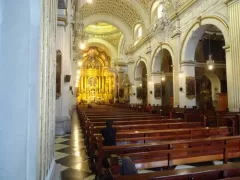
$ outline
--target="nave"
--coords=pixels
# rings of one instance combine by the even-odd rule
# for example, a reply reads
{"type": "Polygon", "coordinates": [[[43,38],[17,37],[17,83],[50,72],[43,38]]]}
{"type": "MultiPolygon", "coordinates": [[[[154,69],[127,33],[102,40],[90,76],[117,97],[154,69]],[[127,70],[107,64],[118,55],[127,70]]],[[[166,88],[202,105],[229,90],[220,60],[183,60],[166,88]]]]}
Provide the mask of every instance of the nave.
{"type": "MultiPolygon", "coordinates": [[[[96,105],[89,109],[82,106],[78,106],[78,113],[84,139],[85,139],[86,151],[89,156],[89,164],[94,173],[101,171],[101,165],[98,160],[105,155],[109,156],[109,161],[111,165],[111,170],[115,179],[148,179],[153,178],[161,179],[161,175],[167,179],[171,179],[170,176],[177,176],[172,179],[190,179],[191,176],[194,179],[203,179],[203,177],[210,179],[217,179],[224,178],[222,172],[229,172],[227,176],[231,177],[240,176],[238,166],[239,168],[240,157],[239,150],[240,136],[235,136],[237,132],[231,124],[224,125],[225,118],[228,122],[229,114],[227,119],[222,115],[221,125],[209,125],[189,115],[190,113],[176,108],[172,110],[173,117],[167,116],[162,116],[159,114],[149,114],[146,112],[136,112],[135,108],[130,108],[106,106],[98,106],[96,105]],[[113,127],[117,129],[117,145],[109,147],[102,145],[102,138],[99,133],[100,129],[104,128],[105,121],[109,119],[114,121],[113,127]],[[118,175],[119,167],[117,156],[122,157],[128,155],[133,161],[140,175],[128,176],[123,177],[118,175]],[[94,161],[94,155],[97,150],[97,161],[94,161]],[[188,113],[188,118],[178,118],[182,115],[186,117],[188,113]],[[213,173],[205,173],[211,171],[213,173]]],[[[94,175],[88,178],[93,179],[94,175]]],[[[228,116],[226,111],[225,116],[228,116]]]]}

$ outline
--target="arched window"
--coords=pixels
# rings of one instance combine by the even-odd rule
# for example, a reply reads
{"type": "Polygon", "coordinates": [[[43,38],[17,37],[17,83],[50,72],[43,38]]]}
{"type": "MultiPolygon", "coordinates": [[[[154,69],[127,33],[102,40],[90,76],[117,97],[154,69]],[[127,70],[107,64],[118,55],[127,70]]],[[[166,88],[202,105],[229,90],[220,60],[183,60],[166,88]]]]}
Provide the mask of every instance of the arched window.
{"type": "Polygon", "coordinates": [[[143,35],[143,30],[144,32],[142,24],[139,23],[135,25],[134,28],[134,39],[136,40],[142,37],[143,35]]]}
{"type": "Polygon", "coordinates": [[[138,38],[142,37],[143,33],[142,35],[143,32],[142,31],[142,26],[140,26],[137,31],[137,36],[138,38]]]}
{"type": "Polygon", "coordinates": [[[159,4],[157,11],[157,15],[158,19],[162,17],[163,15],[163,4],[159,4]]]}

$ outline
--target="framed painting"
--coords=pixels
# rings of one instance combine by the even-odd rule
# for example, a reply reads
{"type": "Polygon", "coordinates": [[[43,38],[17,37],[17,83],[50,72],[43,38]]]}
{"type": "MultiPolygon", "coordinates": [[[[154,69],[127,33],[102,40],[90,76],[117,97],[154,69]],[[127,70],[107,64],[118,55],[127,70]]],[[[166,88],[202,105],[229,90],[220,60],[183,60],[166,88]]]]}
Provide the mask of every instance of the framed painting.
{"type": "Polygon", "coordinates": [[[160,83],[156,83],[155,85],[154,83],[154,96],[156,99],[160,99],[163,95],[164,97],[165,91],[165,86],[164,85],[160,83]]]}
{"type": "Polygon", "coordinates": [[[194,99],[196,96],[196,81],[195,77],[186,77],[186,97],[189,99],[194,99]]]}
{"type": "Polygon", "coordinates": [[[122,98],[124,97],[124,90],[125,89],[121,88],[119,90],[119,97],[122,98]]]}
{"type": "Polygon", "coordinates": [[[143,92],[142,87],[137,87],[137,91],[136,89],[137,95],[137,99],[142,99],[143,97],[143,92]]]}
{"type": "Polygon", "coordinates": [[[60,50],[57,50],[56,55],[56,99],[58,99],[61,95],[61,79],[62,63],[62,54],[60,50]]]}

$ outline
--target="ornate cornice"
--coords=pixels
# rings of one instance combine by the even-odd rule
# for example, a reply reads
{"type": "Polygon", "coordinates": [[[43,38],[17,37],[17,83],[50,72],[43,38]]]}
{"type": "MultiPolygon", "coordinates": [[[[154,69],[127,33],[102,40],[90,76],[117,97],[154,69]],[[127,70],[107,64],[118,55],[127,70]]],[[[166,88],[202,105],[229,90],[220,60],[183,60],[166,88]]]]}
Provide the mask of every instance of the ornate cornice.
{"type": "Polygon", "coordinates": [[[170,19],[173,20],[181,14],[196,2],[198,1],[196,0],[179,0],[180,5],[179,6],[177,10],[173,10],[174,6],[173,8],[173,4],[171,7],[168,11],[170,12],[168,12],[170,15],[170,19]]]}
{"type": "Polygon", "coordinates": [[[149,33],[137,42],[137,43],[130,46],[125,50],[125,55],[128,55],[133,53],[139,49],[141,47],[146,44],[146,42],[150,40],[154,35],[154,34],[152,31],[149,33]]]}
{"type": "Polygon", "coordinates": [[[182,62],[179,64],[182,66],[195,66],[196,64],[196,62],[192,60],[186,60],[182,62]]]}

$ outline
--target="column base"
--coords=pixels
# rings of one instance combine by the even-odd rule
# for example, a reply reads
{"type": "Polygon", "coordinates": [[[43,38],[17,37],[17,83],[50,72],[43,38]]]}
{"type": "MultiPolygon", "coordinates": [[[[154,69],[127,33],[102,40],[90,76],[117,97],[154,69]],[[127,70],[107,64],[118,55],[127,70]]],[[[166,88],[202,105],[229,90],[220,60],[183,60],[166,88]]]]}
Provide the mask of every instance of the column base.
{"type": "Polygon", "coordinates": [[[61,180],[61,166],[60,164],[56,164],[55,160],[53,159],[49,172],[45,180],[61,180]]]}
{"type": "Polygon", "coordinates": [[[71,133],[71,118],[69,117],[56,117],[56,120],[55,133],[56,136],[65,135],[67,133],[71,133]]]}

